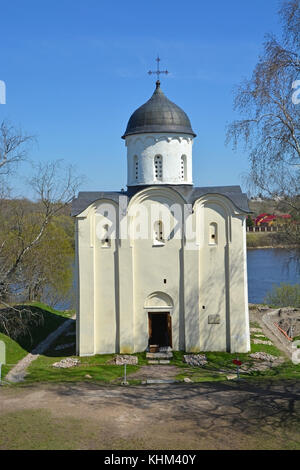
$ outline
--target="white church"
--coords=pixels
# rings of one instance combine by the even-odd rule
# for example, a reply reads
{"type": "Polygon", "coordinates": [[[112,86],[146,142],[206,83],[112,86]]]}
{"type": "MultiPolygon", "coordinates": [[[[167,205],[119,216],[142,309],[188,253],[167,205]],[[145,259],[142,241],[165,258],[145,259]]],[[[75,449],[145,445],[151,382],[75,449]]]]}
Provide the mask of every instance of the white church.
{"type": "Polygon", "coordinates": [[[147,351],[151,345],[190,352],[211,351],[246,352],[250,350],[246,253],[246,218],[249,211],[246,195],[242,193],[239,186],[205,187],[193,187],[192,162],[193,141],[196,136],[186,113],[166,97],[157,81],[155,90],[151,98],[131,115],[123,137],[127,151],[127,190],[116,192],[81,192],[73,202],[72,213],[76,220],[76,281],[77,303],[77,353],[81,356],[110,353],[131,353],[147,351]]]}

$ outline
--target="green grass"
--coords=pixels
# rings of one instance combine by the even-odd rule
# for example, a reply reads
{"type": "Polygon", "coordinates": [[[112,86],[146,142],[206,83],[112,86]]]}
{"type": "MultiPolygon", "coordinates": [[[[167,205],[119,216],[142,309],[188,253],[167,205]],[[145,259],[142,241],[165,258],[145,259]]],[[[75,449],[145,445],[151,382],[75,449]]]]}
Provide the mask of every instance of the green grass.
{"type": "Polygon", "coordinates": [[[11,338],[2,332],[0,332],[0,340],[4,341],[6,348],[6,365],[2,367],[2,376],[4,377],[14,365],[24,357],[52,332],[57,328],[68,318],[74,313],[70,311],[66,312],[58,311],[42,303],[35,302],[27,305],[32,311],[41,315],[42,320],[40,324],[30,326],[30,335],[28,334],[15,339],[11,338]]]}
{"type": "MultiPolygon", "coordinates": [[[[112,354],[97,355],[88,357],[79,357],[81,365],[66,369],[60,369],[54,368],[52,364],[61,360],[67,357],[77,357],[75,354],[75,346],[60,350],[54,349],[59,345],[68,344],[75,340],[75,336],[70,336],[66,334],[71,331],[75,331],[75,322],[68,331],[56,339],[46,353],[42,355],[31,364],[28,369],[28,374],[26,377],[26,383],[39,382],[53,382],[100,381],[104,383],[121,383],[124,376],[124,366],[117,366],[110,363],[116,355],[112,354]],[[85,376],[87,375],[91,376],[91,378],[85,376]]],[[[126,370],[128,375],[138,370],[140,366],[149,364],[146,358],[146,352],[133,354],[138,357],[138,366],[127,366],[126,370]]],[[[129,376],[128,381],[132,384],[139,384],[141,381],[131,380],[129,376]]]]}
{"type": "Polygon", "coordinates": [[[0,449],[20,450],[24,449],[29,450],[68,450],[86,448],[90,445],[90,442],[97,442],[97,429],[94,423],[87,420],[65,416],[61,417],[54,416],[50,411],[42,409],[32,409],[30,410],[20,410],[1,415],[0,444],[0,449]]]}
{"type": "Polygon", "coordinates": [[[2,379],[8,372],[13,366],[13,364],[15,364],[20,360],[27,355],[27,351],[23,348],[15,341],[2,333],[0,333],[0,340],[4,342],[6,347],[6,363],[7,365],[2,366],[2,379]]]}
{"type": "MultiPolygon", "coordinates": [[[[240,354],[234,354],[223,352],[198,352],[201,354],[205,354],[208,360],[208,364],[202,367],[194,367],[188,366],[182,362],[184,353],[174,353],[174,363],[185,370],[178,374],[176,378],[181,381],[186,377],[190,378],[193,382],[214,381],[227,380],[226,376],[236,372],[236,366],[231,362],[238,356],[242,363],[250,366],[255,362],[250,356],[251,353],[260,352],[264,352],[272,355],[278,357],[282,356],[281,350],[272,345],[254,344],[251,340],[251,349],[250,353],[240,354]]],[[[296,365],[287,359],[287,360],[278,366],[264,371],[253,371],[249,375],[240,370],[240,376],[245,379],[250,380],[254,378],[291,379],[295,378],[300,379],[300,365],[296,365]]],[[[251,322],[250,327],[260,328],[260,325],[256,322],[251,322]]],[[[266,340],[270,339],[265,336],[258,339],[266,340]]],[[[251,334],[251,339],[254,339],[254,334],[251,334]]]]}
{"type": "MultiPolygon", "coordinates": [[[[53,363],[65,358],[65,356],[51,357],[41,356],[34,361],[28,368],[28,374],[26,377],[26,383],[39,382],[57,382],[96,381],[100,381],[104,383],[120,383],[124,375],[124,366],[118,366],[108,363],[113,357],[113,355],[96,355],[89,357],[84,357],[80,358],[80,365],[67,369],[57,369],[52,366],[53,363]],[[86,375],[92,376],[90,378],[86,377],[86,375]]],[[[128,375],[138,370],[139,366],[127,366],[127,373],[128,375]]]]}
{"type": "MultiPolygon", "coordinates": [[[[57,362],[66,357],[75,357],[75,336],[66,332],[55,341],[47,352],[31,363],[28,369],[28,374],[25,379],[25,384],[40,382],[77,382],[81,381],[98,382],[106,384],[120,384],[124,375],[124,366],[117,366],[111,363],[115,355],[111,354],[93,356],[80,358],[80,365],[67,369],[58,369],[53,367],[53,363],[57,362]],[[74,345],[62,350],[55,349],[58,345],[74,343],[74,345]]],[[[183,357],[186,353],[182,351],[173,351],[173,358],[169,364],[178,367],[177,380],[183,380],[185,376],[191,378],[193,382],[216,381],[227,380],[226,376],[236,372],[236,367],[232,362],[238,355],[224,352],[204,352],[209,362],[205,367],[192,367],[183,362],[183,357]]],[[[31,307],[41,309],[44,314],[44,323],[40,330],[32,332],[34,346],[61,324],[70,313],[59,312],[40,304],[36,304],[31,307]]],[[[289,360],[283,364],[270,370],[246,374],[240,373],[246,378],[256,377],[300,378],[300,366],[292,364],[289,360]]],[[[28,344],[28,338],[19,344],[2,334],[0,339],[4,338],[7,344],[7,363],[15,363],[27,354],[28,344]]],[[[132,384],[140,384],[138,380],[130,379],[130,374],[137,371],[140,366],[147,366],[146,352],[133,354],[138,357],[138,366],[127,366],[128,381],[132,384]]],[[[273,345],[254,344],[251,342],[251,352],[265,352],[274,356],[281,356],[281,352],[273,345]]],[[[239,359],[250,366],[255,361],[247,354],[238,354],[239,359]]],[[[251,327],[261,327],[257,322],[251,322],[251,327]]],[[[68,331],[75,331],[75,322],[68,331]]],[[[251,339],[255,339],[255,333],[251,333],[251,339]]],[[[265,336],[258,339],[269,340],[265,336]]],[[[5,373],[10,366],[6,366],[5,373]]]]}
{"type": "MultiPolygon", "coordinates": [[[[114,356],[113,354],[107,355],[99,355],[80,358],[81,364],[69,369],[56,369],[51,365],[67,356],[76,357],[73,348],[59,351],[60,356],[55,350],[56,344],[65,344],[70,343],[71,336],[62,335],[52,346],[47,355],[41,356],[30,365],[25,383],[42,382],[56,382],[99,381],[103,383],[120,384],[123,378],[124,372],[124,366],[117,366],[110,363],[114,356]],[[87,374],[92,378],[85,377],[87,374]]],[[[192,367],[183,362],[183,357],[186,353],[182,351],[173,351],[173,358],[169,364],[178,367],[177,380],[182,380],[187,377],[196,382],[218,381],[227,380],[227,375],[232,374],[236,372],[236,367],[232,361],[236,359],[237,355],[224,352],[205,352],[208,362],[207,366],[199,367],[192,367]]],[[[300,367],[293,364],[288,361],[278,367],[273,369],[261,372],[254,372],[250,374],[241,373],[241,377],[249,379],[256,377],[300,378],[300,367]]],[[[146,366],[148,363],[145,352],[133,354],[138,357],[138,366],[127,366],[128,380],[130,384],[139,384],[141,381],[130,379],[130,374],[137,371],[140,366],[146,366]]],[[[274,356],[281,356],[281,352],[274,346],[256,344],[251,343],[251,353],[260,351],[265,352],[274,356]]],[[[250,366],[254,361],[247,353],[238,355],[240,360],[250,366]]],[[[259,327],[259,324],[253,322],[250,327],[259,327]]],[[[268,340],[270,338],[264,337],[262,339],[268,340]]]]}

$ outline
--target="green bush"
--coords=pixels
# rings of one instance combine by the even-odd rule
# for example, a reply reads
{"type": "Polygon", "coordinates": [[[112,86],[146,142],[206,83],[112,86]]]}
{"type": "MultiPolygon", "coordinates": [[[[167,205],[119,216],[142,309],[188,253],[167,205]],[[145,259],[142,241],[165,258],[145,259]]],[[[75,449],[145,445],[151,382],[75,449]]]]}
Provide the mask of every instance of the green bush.
{"type": "Polygon", "coordinates": [[[249,233],[248,231],[247,236],[247,246],[252,248],[264,246],[272,246],[274,241],[271,233],[260,233],[262,232],[256,233],[249,233]]]}
{"type": "Polygon", "coordinates": [[[272,291],[268,293],[264,301],[266,304],[273,305],[277,307],[285,307],[289,306],[294,307],[300,307],[300,284],[291,285],[289,284],[281,283],[280,286],[273,286],[272,291]]]}

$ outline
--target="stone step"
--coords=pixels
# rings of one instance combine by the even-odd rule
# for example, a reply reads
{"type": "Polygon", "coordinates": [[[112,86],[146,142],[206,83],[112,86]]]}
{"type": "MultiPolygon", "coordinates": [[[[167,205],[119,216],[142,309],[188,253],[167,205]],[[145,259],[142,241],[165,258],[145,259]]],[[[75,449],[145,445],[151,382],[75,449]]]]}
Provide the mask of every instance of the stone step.
{"type": "Polygon", "coordinates": [[[142,384],[146,385],[147,384],[169,384],[178,383],[179,381],[171,379],[148,379],[144,381],[142,381],[142,384]]]}
{"type": "Polygon", "coordinates": [[[164,360],[148,360],[148,364],[150,365],[157,364],[170,364],[170,360],[162,359],[164,360]]]}
{"type": "Polygon", "coordinates": [[[146,358],[149,359],[155,360],[166,359],[170,359],[173,357],[173,353],[171,351],[169,352],[161,352],[153,353],[147,352],[146,354],[146,358]]]}

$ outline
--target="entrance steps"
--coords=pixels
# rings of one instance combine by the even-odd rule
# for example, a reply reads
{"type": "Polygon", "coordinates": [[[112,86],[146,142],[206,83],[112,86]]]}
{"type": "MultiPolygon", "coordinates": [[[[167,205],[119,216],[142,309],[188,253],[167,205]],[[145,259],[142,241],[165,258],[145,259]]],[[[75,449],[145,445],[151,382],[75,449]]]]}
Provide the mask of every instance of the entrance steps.
{"type": "Polygon", "coordinates": [[[146,353],[146,357],[148,360],[148,364],[168,364],[170,363],[170,359],[172,359],[173,355],[172,351],[165,351],[161,352],[157,352],[153,353],[148,352],[146,353]]]}
{"type": "Polygon", "coordinates": [[[170,360],[169,360],[163,359],[165,360],[148,360],[148,364],[153,365],[158,364],[167,365],[165,364],[170,364],[170,360]]]}
{"type": "Polygon", "coordinates": [[[173,355],[172,351],[167,351],[169,352],[157,352],[153,353],[147,352],[146,354],[146,358],[149,359],[154,359],[152,360],[159,359],[170,359],[174,356],[173,355]]]}

